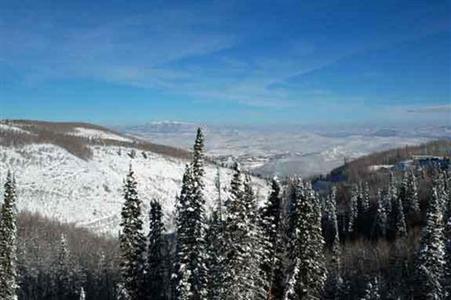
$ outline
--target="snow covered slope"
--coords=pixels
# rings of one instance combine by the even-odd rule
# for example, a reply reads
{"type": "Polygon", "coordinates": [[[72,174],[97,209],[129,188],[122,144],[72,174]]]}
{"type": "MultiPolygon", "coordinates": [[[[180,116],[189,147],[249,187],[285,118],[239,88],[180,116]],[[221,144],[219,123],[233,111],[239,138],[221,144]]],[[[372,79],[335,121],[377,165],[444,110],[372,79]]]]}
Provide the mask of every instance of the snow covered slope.
{"type": "MultiPolygon", "coordinates": [[[[71,153],[63,147],[50,143],[33,143],[16,146],[0,144],[0,183],[3,187],[7,169],[12,169],[16,174],[18,190],[18,207],[66,222],[72,222],[99,232],[117,233],[120,217],[120,211],[122,203],[122,190],[123,180],[131,163],[138,181],[138,191],[145,204],[145,212],[147,212],[149,200],[156,199],[161,201],[165,214],[165,218],[169,230],[172,229],[175,198],[180,189],[182,177],[187,159],[142,150],[138,147],[133,147],[133,143],[103,145],[99,143],[87,145],[93,153],[89,159],[82,158],[71,153]]],[[[218,199],[214,183],[217,171],[216,165],[206,165],[206,195],[208,208],[218,199]]],[[[220,168],[221,182],[224,189],[229,185],[232,171],[225,168],[220,168]]],[[[254,179],[256,191],[262,196],[266,196],[267,188],[262,180],[254,179]]],[[[87,129],[80,132],[93,133],[87,129]]],[[[119,136],[120,140],[128,138],[119,136]]]]}
{"type": "Polygon", "coordinates": [[[102,130],[80,127],[76,127],[73,132],[68,133],[77,136],[85,137],[93,139],[108,139],[125,142],[129,142],[133,141],[129,138],[126,138],[120,135],[109,132],[106,132],[102,130]]]}

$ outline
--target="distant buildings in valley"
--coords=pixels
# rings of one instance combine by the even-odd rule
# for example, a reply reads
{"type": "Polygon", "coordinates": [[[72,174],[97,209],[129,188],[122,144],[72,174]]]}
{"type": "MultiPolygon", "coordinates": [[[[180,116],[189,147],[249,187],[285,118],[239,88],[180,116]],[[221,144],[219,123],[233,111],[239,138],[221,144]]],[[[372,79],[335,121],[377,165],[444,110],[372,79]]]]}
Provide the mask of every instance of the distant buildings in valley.
{"type": "Polygon", "coordinates": [[[395,164],[372,165],[367,168],[371,172],[375,172],[380,170],[384,170],[399,171],[401,172],[415,169],[420,170],[427,168],[439,166],[439,168],[444,169],[448,169],[450,165],[450,158],[448,157],[428,155],[412,155],[410,159],[401,161],[395,164]]]}

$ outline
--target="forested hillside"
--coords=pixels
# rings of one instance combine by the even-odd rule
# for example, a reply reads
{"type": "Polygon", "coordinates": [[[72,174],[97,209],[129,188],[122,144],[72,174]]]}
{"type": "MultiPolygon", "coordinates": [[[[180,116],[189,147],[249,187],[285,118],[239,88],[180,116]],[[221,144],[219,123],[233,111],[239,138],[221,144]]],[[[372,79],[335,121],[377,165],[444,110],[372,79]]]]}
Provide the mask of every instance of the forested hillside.
{"type": "Polygon", "coordinates": [[[363,180],[369,180],[373,177],[381,174],[377,172],[373,172],[377,169],[373,167],[382,167],[382,169],[390,169],[400,163],[406,161],[410,161],[414,157],[420,155],[441,157],[442,158],[449,158],[451,155],[451,140],[447,139],[445,140],[438,140],[414,146],[406,146],[402,148],[397,148],[368,155],[347,162],[342,166],[331,171],[329,177],[331,180],[336,179],[337,181],[341,180],[345,180],[349,182],[357,182],[363,180]]]}

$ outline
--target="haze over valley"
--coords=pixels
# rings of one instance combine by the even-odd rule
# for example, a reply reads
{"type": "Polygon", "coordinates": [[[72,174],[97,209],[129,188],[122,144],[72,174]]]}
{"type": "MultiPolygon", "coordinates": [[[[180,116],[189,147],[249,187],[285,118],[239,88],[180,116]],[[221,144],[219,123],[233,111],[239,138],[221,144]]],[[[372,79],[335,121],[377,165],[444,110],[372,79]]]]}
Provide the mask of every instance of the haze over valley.
{"type": "Polygon", "coordinates": [[[118,127],[121,132],[148,140],[157,143],[188,149],[195,133],[195,128],[202,125],[208,138],[206,142],[206,153],[225,165],[230,165],[233,161],[237,160],[248,170],[263,176],[286,176],[299,175],[305,177],[315,175],[326,174],[335,168],[343,164],[345,160],[351,160],[374,152],[418,144],[437,139],[451,138],[451,125],[445,123],[441,125],[405,126],[400,125],[388,127],[382,125],[370,125],[326,126],[276,125],[272,126],[244,125],[209,125],[172,121],[152,122],[141,125],[118,127]]]}

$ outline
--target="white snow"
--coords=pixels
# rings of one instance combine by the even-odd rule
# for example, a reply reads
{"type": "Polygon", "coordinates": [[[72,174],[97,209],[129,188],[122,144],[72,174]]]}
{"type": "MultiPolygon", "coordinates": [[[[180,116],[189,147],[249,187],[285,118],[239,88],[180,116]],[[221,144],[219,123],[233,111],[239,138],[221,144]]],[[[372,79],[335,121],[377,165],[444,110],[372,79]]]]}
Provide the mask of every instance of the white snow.
{"type": "MultiPolygon", "coordinates": [[[[327,129],[301,128],[287,126],[282,128],[268,128],[238,127],[229,126],[225,127],[210,126],[205,129],[207,154],[227,163],[231,157],[240,162],[243,168],[258,174],[271,175],[291,176],[295,174],[305,177],[320,174],[325,174],[342,165],[345,159],[350,160],[375,152],[410,145],[418,144],[432,140],[438,137],[449,136],[445,128],[409,128],[384,131],[369,127],[350,128],[341,130],[332,128],[327,129]]],[[[175,126],[173,131],[150,125],[125,128],[121,131],[133,134],[160,144],[169,145],[189,149],[196,131],[182,127],[177,131],[175,126]]]]}
{"type": "Polygon", "coordinates": [[[19,127],[11,125],[5,124],[0,123],[0,131],[13,131],[17,133],[24,133],[29,134],[31,133],[19,127]]]}
{"type": "Polygon", "coordinates": [[[382,169],[386,169],[389,170],[393,168],[393,165],[372,165],[368,167],[368,170],[371,171],[377,171],[382,169]]]}
{"type": "Polygon", "coordinates": [[[91,138],[100,139],[108,139],[115,140],[123,142],[132,142],[132,140],[124,137],[120,135],[100,130],[88,128],[80,127],[76,127],[70,134],[72,135],[91,138]]]}
{"type": "MultiPolygon", "coordinates": [[[[147,152],[147,159],[142,155],[142,151],[135,149],[137,154],[133,161],[127,154],[133,148],[120,148],[116,146],[96,146],[92,148],[94,154],[92,160],[83,160],[52,144],[41,144],[15,148],[0,146],[0,192],[1,194],[7,170],[11,169],[16,174],[18,194],[18,208],[34,212],[38,212],[46,216],[65,222],[72,222],[99,232],[117,233],[119,228],[123,181],[131,163],[137,177],[139,194],[145,205],[144,211],[147,218],[149,200],[156,199],[161,201],[167,226],[170,232],[173,228],[173,213],[175,205],[175,197],[180,191],[182,177],[187,161],[181,160],[147,152]]],[[[216,166],[210,165],[206,167],[206,188],[205,192],[208,206],[211,207],[217,197],[214,181],[216,176],[216,166]]],[[[221,168],[221,175],[222,186],[226,187],[230,184],[232,170],[221,168]]],[[[264,181],[255,178],[256,190],[262,197],[266,197],[268,191],[264,181]]],[[[226,191],[222,191],[222,197],[226,198],[226,191]]]]}

